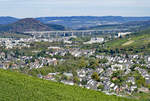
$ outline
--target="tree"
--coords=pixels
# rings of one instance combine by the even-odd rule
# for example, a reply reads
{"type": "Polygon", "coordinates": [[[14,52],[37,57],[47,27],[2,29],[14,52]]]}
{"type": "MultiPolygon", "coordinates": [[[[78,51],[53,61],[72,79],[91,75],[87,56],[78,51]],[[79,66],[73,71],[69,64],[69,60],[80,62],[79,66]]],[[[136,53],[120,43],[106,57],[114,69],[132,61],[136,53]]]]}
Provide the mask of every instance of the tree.
{"type": "Polygon", "coordinates": [[[69,78],[67,76],[63,75],[61,77],[62,80],[68,80],[69,78]]]}
{"type": "Polygon", "coordinates": [[[139,88],[143,86],[146,87],[146,85],[145,78],[144,78],[137,72],[135,72],[134,75],[136,83],[139,88]]]}
{"type": "Polygon", "coordinates": [[[141,64],[146,64],[145,60],[143,59],[142,59],[138,62],[141,64]]]}
{"type": "Polygon", "coordinates": [[[99,61],[96,59],[91,59],[89,62],[89,68],[96,69],[99,65],[99,61]]]}
{"type": "Polygon", "coordinates": [[[121,75],[123,75],[123,71],[117,71],[113,73],[111,79],[112,82],[118,85],[122,85],[126,78],[123,76],[121,75]]]}
{"type": "Polygon", "coordinates": [[[101,81],[100,80],[99,76],[97,72],[93,72],[92,76],[90,77],[93,79],[97,81],[101,81]]]}
{"type": "Polygon", "coordinates": [[[105,58],[102,59],[101,60],[100,58],[99,63],[103,63],[103,64],[108,62],[109,61],[105,58]]]}
{"type": "Polygon", "coordinates": [[[87,64],[84,58],[82,57],[79,61],[79,62],[78,64],[79,68],[83,68],[87,66],[87,64]]]}
{"type": "Polygon", "coordinates": [[[102,85],[100,85],[96,88],[102,90],[104,89],[104,86],[102,85]]]}
{"type": "Polygon", "coordinates": [[[136,67],[140,67],[142,65],[138,64],[133,64],[135,65],[132,65],[130,69],[131,69],[133,72],[136,67]]]}
{"type": "Polygon", "coordinates": [[[74,83],[79,84],[80,82],[79,78],[76,76],[73,78],[74,83]]]}

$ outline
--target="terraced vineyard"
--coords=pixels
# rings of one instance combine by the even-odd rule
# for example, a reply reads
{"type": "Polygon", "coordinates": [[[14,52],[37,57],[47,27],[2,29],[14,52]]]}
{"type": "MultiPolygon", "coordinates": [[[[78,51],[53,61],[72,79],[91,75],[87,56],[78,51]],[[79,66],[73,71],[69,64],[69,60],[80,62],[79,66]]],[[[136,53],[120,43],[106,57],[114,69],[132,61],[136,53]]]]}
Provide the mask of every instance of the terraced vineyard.
{"type": "Polygon", "coordinates": [[[150,49],[150,29],[147,30],[143,31],[142,31],[138,33],[131,35],[128,37],[120,38],[110,41],[106,43],[105,44],[108,49],[115,49],[117,48],[121,50],[135,53],[143,53],[141,54],[145,53],[143,54],[147,53],[145,54],[149,53],[150,49]]]}

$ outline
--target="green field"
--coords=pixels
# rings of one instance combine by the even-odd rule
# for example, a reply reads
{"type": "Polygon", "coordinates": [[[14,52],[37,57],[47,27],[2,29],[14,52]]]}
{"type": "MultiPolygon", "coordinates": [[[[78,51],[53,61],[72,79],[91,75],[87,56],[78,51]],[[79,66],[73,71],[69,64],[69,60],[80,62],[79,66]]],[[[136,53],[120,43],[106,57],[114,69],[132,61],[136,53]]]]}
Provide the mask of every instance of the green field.
{"type": "Polygon", "coordinates": [[[0,68],[0,101],[136,101],[136,100],[124,98],[122,98],[114,96],[109,96],[97,91],[89,90],[75,86],[70,86],[59,83],[39,79],[29,76],[15,72],[8,71],[2,70],[0,68]]]}
{"type": "Polygon", "coordinates": [[[109,42],[106,44],[110,47],[123,47],[136,46],[145,45],[149,43],[150,43],[150,34],[142,34],[144,35],[130,36],[132,37],[120,38],[109,42]],[[125,43],[131,42],[132,40],[132,43],[128,44],[125,43]]]}

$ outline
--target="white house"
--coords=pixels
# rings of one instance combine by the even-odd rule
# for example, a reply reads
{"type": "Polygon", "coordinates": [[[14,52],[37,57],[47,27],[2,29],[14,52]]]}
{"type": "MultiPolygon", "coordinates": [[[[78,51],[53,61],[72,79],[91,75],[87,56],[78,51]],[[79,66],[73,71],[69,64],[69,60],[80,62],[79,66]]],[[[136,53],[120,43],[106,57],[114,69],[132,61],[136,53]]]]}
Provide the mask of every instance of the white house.
{"type": "Polygon", "coordinates": [[[123,36],[130,34],[132,33],[130,32],[120,32],[119,34],[118,32],[118,37],[123,36]]]}
{"type": "Polygon", "coordinates": [[[100,43],[104,42],[104,38],[99,38],[101,37],[97,38],[98,37],[94,38],[91,38],[91,40],[87,42],[84,42],[84,44],[91,44],[96,43],[100,43]]]}

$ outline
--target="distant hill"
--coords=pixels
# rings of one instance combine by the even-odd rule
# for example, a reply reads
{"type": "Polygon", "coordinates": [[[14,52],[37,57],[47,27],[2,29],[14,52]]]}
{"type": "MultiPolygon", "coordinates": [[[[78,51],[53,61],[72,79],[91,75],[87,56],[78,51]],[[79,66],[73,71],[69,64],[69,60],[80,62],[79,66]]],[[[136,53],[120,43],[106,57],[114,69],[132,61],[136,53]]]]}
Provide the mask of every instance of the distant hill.
{"type": "Polygon", "coordinates": [[[131,99],[118,97],[114,96],[110,96],[106,95],[103,93],[91,90],[89,90],[75,86],[70,86],[59,83],[49,81],[36,78],[22,74],[19,73],[2,70],[0,68],[0,101],[138,101],[131,99]]]}
{"type": "Polygon", "coordinates": [[[18,18],[10,17],[0,17],[0,25],[3,24],[10,24],[15,22],[19,20],[18,18]]]}
{"type": "Polygon", "coordinates": [[[107,21],[113,22],[114,21],[119,22],[123,22],[138,21],[145,21],[150,20],[150,17],[129,17],[115,16],[69,16],[71,17],[67,16],[69,17],[43,17],[35,18],[45,23],[51,23],[49,21],[61,20],[66,21],[71,21],[75,20],[76,22],[76,20],[81,21],[81,20],[86,21],[92,20],[107,21]]]}
{"type": "MultiPolygon", "coordinates": [[[[114,16],[69,16],[71,17],[67,16],[69,17],[44,17],[34,18],[45,24],[55,24],[65,26],[66,28],[77,29],[85,27],[86,29],[86,27],[90,27],[100,25],[105,25],[120,24],[132,21],[146,21],[150,20],[150,17],[130,17],[114,16]]],[[[7,24],[14,23],[14,22],[19,20],[18,18],[8,17],[0,17],[0,24],[7,24]]]]}
{"type": "Polygon", "coordinates": [[[80,30],[102,30],[107,29],[105,30],[112,29],[110,30],[119,29],[125,29],[132,32],[133,30],[134,32],[137,31],[143,30],[150,27],[150,20],[146,21],[134,21],[128,22],[121,24],[103,25],[94,26],[92,27],[80,28],[80,30]]]}
{"type": "Polygon", "coordinates": [[[5,25],[1,25],[0,27],[0,31],[17,32],[34,31],[45,31],[60,30],[65,30],[65,29],[64,27],[60,25],[50,24],[44,24],[37,20],[32,18],[26,18],[24,19],[19,20],[16,22],[11,24],[5,25]]]}
{"type": "Polygon", "coordinates": [[[50,23],[63,25],[63,26],[75,29],[78,29],[84,27],[90,27],[100,25],[105,25],[120,24],[132,21],[145,21],[150,20],[150,17],[130,17],[114,16],[72,16],[70,17],[45,17],[35,18],[38,20],[44,23],[50,23]]]}
{"type": "Polygon", "coordinates": [[[122,24],[124,25],[122,26],[131,26],[135,28],[139,28],[139,30],[148,30],[146,29],[150,27],[150,20],[146,21],[134,21],[122,24]]]}

